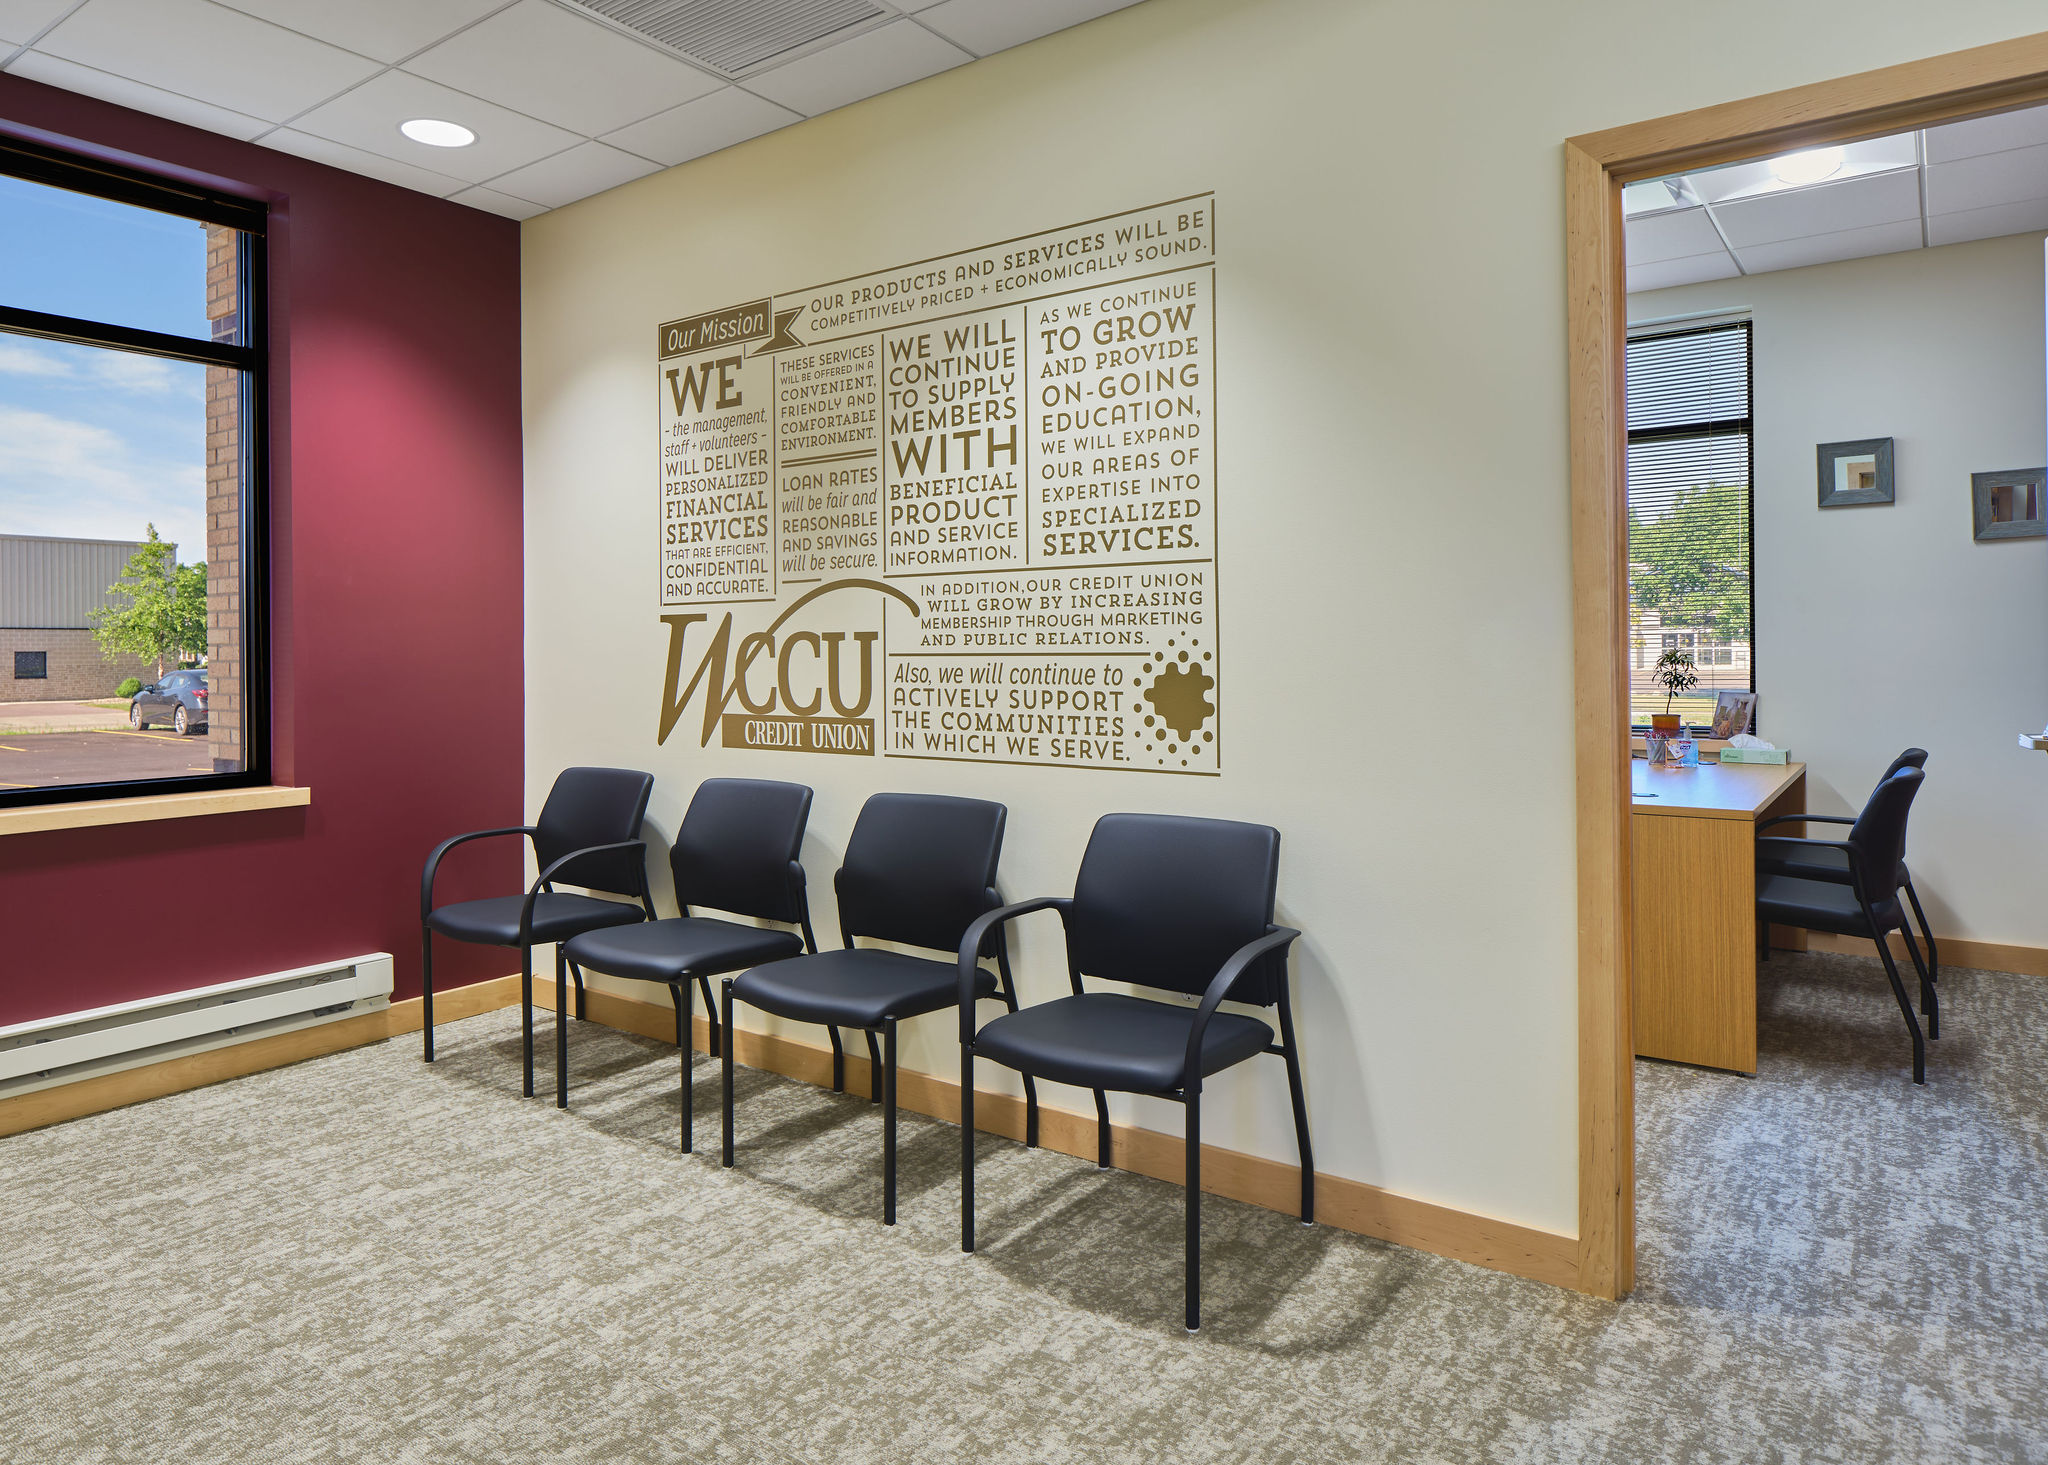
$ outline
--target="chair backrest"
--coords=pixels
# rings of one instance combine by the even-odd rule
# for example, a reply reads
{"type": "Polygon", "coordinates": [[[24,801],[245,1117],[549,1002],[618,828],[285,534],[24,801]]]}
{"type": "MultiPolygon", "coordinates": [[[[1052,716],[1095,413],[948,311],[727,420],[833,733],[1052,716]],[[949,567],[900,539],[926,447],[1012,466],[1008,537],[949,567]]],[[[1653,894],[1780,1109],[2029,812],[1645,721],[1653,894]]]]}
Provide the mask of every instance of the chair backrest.
{"type": "Polygon", "coordinates": [[[1863,896],[1874,904],[1891,898],[1900,883],[1900,867],[1903,863],[1909,810],[1925,776],[1920,769],[1908,767],[1897,771],[1875,790],[1847,836],[1852,865],[1861,883],[1863,896]]]}
{"type": "Polygon", "coordinates": [[[777,781],[720,778],[701,782],[685,814],[670,853],[676,900],[682,906],[703,906],[767,920],[796,923],[803,914],[790,866],[798,859],[814,792],[807,786],[777,781]]]}
{"type": "Polygon", "coordinates": [[[1878,782],[1880,786],[1903,768],[1923,769],[1929,756],[1926,749],[1910,747],[1896,757],[1887,768],[1878,782]]]}
{"type": "Polygon", "coordinates": [[[956,953],[968,925],[991,907],[1007,812],[1001,803],[937,795],[881,793],[868,798],[849,838],[844,862],[835,878],[841,932],[849,943],[857,936],[956,953]]]}
{"type": "MultiPolygon", "coordinates": [[[[571,767],[559,774],[536,822],[535,851],[541,869],[580,848],[620,843],[637,839],[654,780],[650,774],[634,770],[594,767],[571,767]]],[[[617,851],[579,859],[554,875],[555,882],[636,897],[641,893],[645,873],[643,856],[633,851],[617,851]]]]}
{"type": "MultiPolygon", "coordinates": [[[[1280,833],[1269,826],[1203,818],[1123,813],[1103,816],[1096,824],[1084,854],[1067,923],[1069,951],[1075,970],[1085,975],[1189,994],[1202,993],[1234,951],[1266,934],[1274,916],[1280,833]]],[[[1233,999],[1269,1005],[1281,1000],[1286,976],[1285,953],[1267,957],[1235,987],[1233,999]]]]}

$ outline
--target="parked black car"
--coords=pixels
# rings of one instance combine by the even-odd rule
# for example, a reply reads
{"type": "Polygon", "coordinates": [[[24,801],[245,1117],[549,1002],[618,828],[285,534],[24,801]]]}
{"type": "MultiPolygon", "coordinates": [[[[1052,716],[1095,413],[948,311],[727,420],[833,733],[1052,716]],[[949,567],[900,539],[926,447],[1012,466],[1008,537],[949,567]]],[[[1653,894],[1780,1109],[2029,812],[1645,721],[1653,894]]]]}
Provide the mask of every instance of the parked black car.
{"type": "Polygon", "coordinates": [[[208,687],[206,670],[201,668],[171,672],[159,683],[141,688],[130,701],[130,725],[139,730],[167,722],[180,736],[208,727],[208,687]]]}

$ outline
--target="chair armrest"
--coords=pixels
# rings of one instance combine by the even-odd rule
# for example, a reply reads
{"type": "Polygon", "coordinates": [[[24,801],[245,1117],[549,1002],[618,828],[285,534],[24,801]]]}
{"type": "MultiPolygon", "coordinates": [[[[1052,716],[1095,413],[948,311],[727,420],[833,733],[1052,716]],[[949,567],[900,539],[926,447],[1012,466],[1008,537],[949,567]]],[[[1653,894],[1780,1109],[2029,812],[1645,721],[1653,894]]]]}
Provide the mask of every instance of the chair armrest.
{"type": "Polygon", "coordinates": [[[532,944],[531,927],[532,915],[538,896],[562,868],[588,855],[633,849],[641,850],[644,860],[645,842],[640,839],[578,849],[562,856],[540,873],[530,888],[522,905],[520,924],[520,945],[527,946],[532,944]]]}
{"type": "Polygon", "coordinates": [[[977,917],[964,933],[959,953],[959,998],[961,1042],[970,1045],[974,1036],[975,977],[983,946],[992,932],[1017,917],[1040,910],[1053,909],[1060,912],[1063,922],[1072,903],[1071,898],[1041,897],[1000,907],[977,917]]]}
{"type": "Polygon", "coordinates": [[[431,852],[424,866],[421,891],[421,918],[423,925],[432,912],[432,891],[440,862],[447,853],[461,844],[482,839],[516,834],[531,837],[536,832],[533,826],[516,826],[465,833],[444,841],[431,852]]]}
{"type": "Polygon", "coordinates": [[[1265,935],[1245,945],[1228,958],[1204,994],[1190,1030],[1183,1074],[1183,1085],[1190,1089],[1198,1089],[1200,1082],[1199,1057],[1206,1028],[1214,1012],[1245,972],[1260,958],[1277,949],[1283,950],[1301,935],[1300,931],[1291,928],[1272,926],[1265,935]]]}
{"type": "MultiPolygon", "coordinates": [[[[1768,836],[1767,841],[1774,846],[1787,846],[1803,848],[1825,848],[1847,852],[1851,849],[1849,843],[1838,841],[1826,841],[1785,836],[1768,836]]],[[[1760,839],[1759,843],[1766,842],[1760,839]]]]}
{"type": "Polygon", "coordinates": [[[1852,825],[1856,822],[1855,816],[1831,816],[1812,814],[1787,814],[1772,817],[1759,821],[1755,827],[1760,831],[1773,825],[1794,822],[1852,825]]]}

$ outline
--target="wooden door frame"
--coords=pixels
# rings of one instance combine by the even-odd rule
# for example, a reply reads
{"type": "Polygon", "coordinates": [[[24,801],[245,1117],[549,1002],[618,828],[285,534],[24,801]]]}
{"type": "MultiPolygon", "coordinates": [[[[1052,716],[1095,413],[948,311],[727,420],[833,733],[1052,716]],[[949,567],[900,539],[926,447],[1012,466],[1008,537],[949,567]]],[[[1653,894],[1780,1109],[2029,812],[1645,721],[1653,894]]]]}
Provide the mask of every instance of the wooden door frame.
{"type": "Polygon", "coordinates": [[[1565,147],[1568,380],[1574,631],[1579,969],[1579,1288],[1607,1299],[1627,1295],[1634,1283],[1634,1130],[1630,993],[1629,832],[1628,699],[1623,379],[1626,315],[1621,188],[1630,182],[1812,146],[1848,142],[2048,101],[2048,32],[1568,139],[1565,147]]]}

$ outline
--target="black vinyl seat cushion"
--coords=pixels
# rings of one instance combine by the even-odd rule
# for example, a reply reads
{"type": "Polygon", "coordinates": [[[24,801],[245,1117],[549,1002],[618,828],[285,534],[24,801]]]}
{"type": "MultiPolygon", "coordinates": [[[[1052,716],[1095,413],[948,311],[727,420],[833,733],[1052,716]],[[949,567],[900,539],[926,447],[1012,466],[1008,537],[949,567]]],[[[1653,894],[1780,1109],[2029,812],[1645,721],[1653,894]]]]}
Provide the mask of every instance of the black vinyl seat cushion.
{"type": "MultiPolygon", "coordinates": [[[[1875,937],[1850,885],[1842,882],[1801,879],[1785,875],[1771,875],[1761,879],[1757,900],[1757,918],[1776,924],[1822,930],[1845,935],[1875,937]]],[[[1871,907],[1881,930],[1889,931],[1904,924],[1895,893],[1889,892],[1871,907]]]]}
{"type": "MultiPolygon", "coordinates": [[[[1814,848],[1792,840],[1764,836],[1757,839],[1758,869],[1764,874],[1789,876],[1800,879],[1823,880],[1847,883],[1850,876],[1847,851],[1830,848],[1814,848]]],[[[1900,865],[1900,879],[1902,886],[1909,877],[1905,867],[1900,865]]]]}
{"type": "MultiPolygon", "coordinates": [[[[1092,993],[1058,999],[995,1018],[975,1035],[974,1054],[1028,1074],[1081,1087],[1144,1093],[1166,1093],[1182,1088],[1193,1010],[1124,994],[1092,993]]],[[[1216,1010],[1205,1033],[1201,1060],[1204,1077],[1265,1051],[1274,1041],[1274,1031],[1261,1020],[1216,1010]]]]}
{"type": "Polygon", "coordinates": [[[672,984],[685,976],[714,975],[794,956],[802,951],[802,940],[793,933],[703,917],[680,917],[592,931],[573,939],[564,950],[568,961],[613,976],[672,984]]]}
{"type": "MultiPolygon", "coordinates": [[[[535,899],[532,938],[536,944],[564,941],[579,934],[605,927],[637,923],[645,918],[639,905],[563,893],[543,892],[535,899]]],[[[449,904],[432,910],[427,922],[432,930],[450,938],[477,944],[518,947],[524,896],[509,896],[449,904]]]]}
{"type": "MultiPolygon", "coordinates": [[[[831,950],[752,968],[733,983],[734,998],[766,1012],[794,1020],[837,1026],[874,1028],[891,1019],[903,1019],[956,1006],[960,971],[956,963],[935,961],[872,948],[831,950]]],[[[976,997],[992,997],[998,989],[993,973],[977,970],[976,997]]]]}

